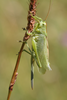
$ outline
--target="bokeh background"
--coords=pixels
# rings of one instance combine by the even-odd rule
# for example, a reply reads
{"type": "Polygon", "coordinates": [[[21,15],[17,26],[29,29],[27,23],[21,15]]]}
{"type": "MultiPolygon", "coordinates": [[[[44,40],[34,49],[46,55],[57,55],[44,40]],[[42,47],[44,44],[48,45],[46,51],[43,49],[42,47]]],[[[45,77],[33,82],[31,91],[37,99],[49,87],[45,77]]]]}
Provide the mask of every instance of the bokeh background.
{"type": "MultiPolygon", "coordinates": [[[[36,63],[35,62],[34,75],[34,90],[31,89],[30,78],[30,72],[31,66],[30,57],[31,56],[24,52],[23,51],[19,66],[18,72],[18,76],[12,92],[10,100],[67,100],[67,0],[51,0],[51,5],[50,12],[46,21],[47,23],[47,29],[49,46],[50,56],[50,63],[52,70],[53,71],[47,71],[45,75],[40,74],[37,67],[36,63]]],[[[24,39],[23,38],[25,32],[22,29],[22,27],[26,27],[27,25],[27,19],[29,4],[29,0],[0,0],[0,100],[6,100],[7,97],[9,84],[11,79],[12,75],[15,65],[17,57],[17,55],[16,55],[20,49],[21,45],[22,44],[17,41],[24,39]]],[[[45,19],[46,16],[48,11],[50,0],[38,0],[37,5],[37,16],[42,17],[40,18],[45,19]]],[[[31,48],[31,38],[30,40],[29,38],[28,43],[30,46],[31,48]]],[[[27,49],[26,45],[25,48],[26,49],[27,49]]]]}

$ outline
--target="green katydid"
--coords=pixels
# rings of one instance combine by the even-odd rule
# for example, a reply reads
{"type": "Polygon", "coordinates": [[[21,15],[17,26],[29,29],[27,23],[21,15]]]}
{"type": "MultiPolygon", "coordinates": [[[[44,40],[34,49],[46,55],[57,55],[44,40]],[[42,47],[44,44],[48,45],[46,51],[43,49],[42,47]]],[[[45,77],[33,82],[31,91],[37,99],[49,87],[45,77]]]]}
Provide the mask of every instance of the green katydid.
{"type": "Polygon", "coordinates": [[[30,49],[27,43],[28,50],[29,48],[30,53],[29,52],[25,50],[26,52],[30,54],[31,54],[31,86],[33,90],[33,76],[34,72],[33,71],[34,62],[35,60],[37,65],[39,69],[39,71],[43,74],[45,74],[46,70],[47,69],[51,70],[49,62],[49,55],[48,44],[47,37],[46,26],[46,22],[44,21],[40,18],[36,16],[33,16],[31,15],[36,21],[34,28],[32,32],[33,33],[28,33],[27,31],[27,34],[32,36],[32,52],[30,49]]]}
{"type": "Polygon", "coordinates": [[[30,53],[29,52],[25,50],[27,53],[32,54],[31,55],[31,86],[33,90],[33,81],[34,71],[33,73],[34,69],[33,71],[34,66],[34,62],[35,60],[37,65],[39,69],[39,71],[43,74],[45,74],[46,70],[47,69],[51,70],[49,62],[49,54],[48,43],[47,38],[46,25],[46,21],[44,21],[40,18],[36,16],[31,15],[35,20],[36,21],[33,31],[30,33],[29,34],[27,30],[27,34],[32,36],[32,52],[30,49],[28,45],[27,43],[27,45],[30,52],[30,53]]]}

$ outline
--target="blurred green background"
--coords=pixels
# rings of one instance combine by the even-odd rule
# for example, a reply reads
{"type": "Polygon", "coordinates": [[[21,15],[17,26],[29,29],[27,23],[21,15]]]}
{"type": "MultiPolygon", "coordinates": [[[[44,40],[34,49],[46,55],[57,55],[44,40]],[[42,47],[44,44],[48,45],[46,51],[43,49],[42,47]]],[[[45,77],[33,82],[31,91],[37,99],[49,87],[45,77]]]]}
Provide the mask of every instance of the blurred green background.
{"type": "MultiPolygon", "coordinates": [[[[18,72],[18,76],[12,92],[10,100],[67,100],[67,0],[51,0],[51,5],[50,12],[46,21],[47,23],[47,29],[49,45],[50,57],[50,63],[52,70],[53,71],[47,71],[45,75],[40,74],[38,71],[37,65],[35,63],[34,86],[34,90],[31,90],[30,77],[30,72],[31,66],[30,61],[30,57],[27,53],[23,52],[22,55],[19,66],[18,72]]],[[[29,4],[29,0],[0,0],[0,100],[6,100],[7,97],[9,84],[11,79],[12,75],[15,65],[17,57],[16,53],[17,54],[22,44],[17,41],[22,40],[25,32],[22,29],[22,27],[26,27],[27,25],[27,19],[29,4]]],[[[46,16],[48,11],[50,0],[38,0],[37,5],[37,16],[42,17],[40,18],[45,19],[46,16]]],[[[29,38],[28,43],[30,46],[31,48],[31,38],[30,40],[29,38]]],[[[25,48],[27,49],[26,45],[25,48]]]]}

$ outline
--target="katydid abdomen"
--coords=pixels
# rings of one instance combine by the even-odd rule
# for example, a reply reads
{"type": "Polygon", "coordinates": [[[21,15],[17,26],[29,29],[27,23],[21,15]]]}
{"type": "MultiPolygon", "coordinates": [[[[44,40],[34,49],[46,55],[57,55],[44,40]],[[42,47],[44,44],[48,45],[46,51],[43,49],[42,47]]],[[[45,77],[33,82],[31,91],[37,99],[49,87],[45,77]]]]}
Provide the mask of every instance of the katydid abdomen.
{"type": "Polygon", "coordinates": [[[49,63],[49,57],[48,44],[47,37],[43,34],[35,34],[35,36],[33,36],[32,41],[32,47],[35,53],[36,62],[39,68],[39,71],[44,74],[46,72],[46,68],[47,69],[51,70],[49,63]]]}

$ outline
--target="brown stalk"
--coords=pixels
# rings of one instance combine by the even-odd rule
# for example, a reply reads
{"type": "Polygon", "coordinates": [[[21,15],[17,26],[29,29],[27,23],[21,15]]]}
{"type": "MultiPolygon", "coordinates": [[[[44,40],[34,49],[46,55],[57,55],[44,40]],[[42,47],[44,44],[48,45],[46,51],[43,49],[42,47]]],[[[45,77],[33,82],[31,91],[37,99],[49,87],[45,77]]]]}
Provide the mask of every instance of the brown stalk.
{"type": "MultiPolygon", "coordinates": [[[[35,22],[35,19],[31,17],[33,16],[30,15],[30,12],[34,17],[36,13],[36,4],[37,0],[30,0],[29,11],[28,10],[28,15],[27,20],[28,18],[28,23],[26,29],[27,29],[29,33],[33,31],[34,26],[35,22]]],[[[13,89],[13,87],[15,83],[18,73],[17,72],[20,60],[23,49],[25,45],[25,42],[23,42],[20,49],[17,59],[15,67],[11,80],[9,87],[8,95],[7,100],[9,100],[11,95],[11,93],[13,89]]],[[[28,36],[26,32],[25,35],[23,39],[23,41],[27,41],[30,37],[29,34],[28,36]]]]}

